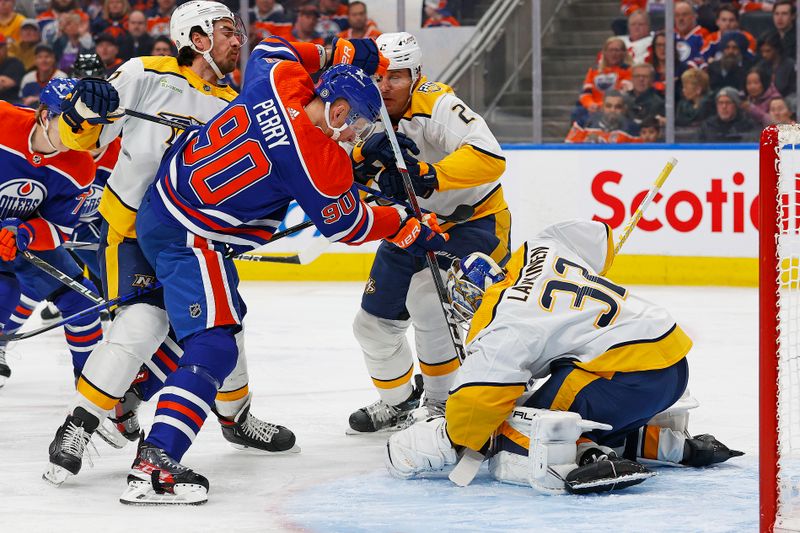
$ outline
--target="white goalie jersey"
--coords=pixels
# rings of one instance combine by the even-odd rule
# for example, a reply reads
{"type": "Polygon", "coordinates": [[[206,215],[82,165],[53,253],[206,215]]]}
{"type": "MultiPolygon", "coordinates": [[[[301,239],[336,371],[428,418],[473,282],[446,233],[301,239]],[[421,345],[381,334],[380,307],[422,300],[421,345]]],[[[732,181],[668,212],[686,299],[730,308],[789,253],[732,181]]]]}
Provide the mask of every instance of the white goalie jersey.
{"type": "MultiPolygon", "coordinates": [[[[62,122],[60,129],[61,137],[69,148],[86,150],[107,145],[122,134],[121,149],[118,161],[109,178],[99,208],[104,218],[120,233],[128,237],[134,237],[135,214],[147,188],[154,178],[164,153],[182,130],[131,116],[125,116],[111,124],[94,126],[76,133],[62,122]]],[[[121,108],[134,110],[172,120],[185,125],[205,123],[228,105],[238,94],[228,87],[211,85],[198,76],[188,67],[179,65],[174,57],[142,57],[129,60],[110,76],[109,81],[119,92],[121,108]]]]}
{"type": "Polygon", "coordinates": [[[570,361],[579,368],[597,374],[654,370],[669,367],[684,358],[693,344],[666,310],[635,295],[625,288],[603,277],[613,261],[613,240],[609,226],[599,222],[571,221],[550,226],[520,247],[512,256],[506,267],[507,279],[490,286],[472,320],[467,342],[467,358],[456,376],[447,405],[448,432],[455,442],[478,450],[510,412],[531,378],[549,376],[551,364],[557,361],[570,361]]]}

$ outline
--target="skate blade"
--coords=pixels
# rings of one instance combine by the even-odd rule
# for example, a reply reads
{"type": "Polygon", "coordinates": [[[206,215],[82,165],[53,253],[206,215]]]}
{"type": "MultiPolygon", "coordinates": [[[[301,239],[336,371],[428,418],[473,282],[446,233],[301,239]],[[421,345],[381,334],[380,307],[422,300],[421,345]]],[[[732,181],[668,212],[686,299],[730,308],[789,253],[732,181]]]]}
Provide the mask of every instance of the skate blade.
{"type": "Polygon", "coordinates": [[[598,492],[613,491],[623,489],[641,483],[647,479],[656,475],[656,472],[637,472],[623,475],[615,478],[607,478],[594,480],[581,483],[567,484],[567,490],[572,493],[583,494],[598,492]]]}
{"type": "Polygon", "coordinates": [[[7,380],[8,379],[4,376],[0,376],[0,388],[2,388],[5,384],[7,380]]]}
{"type": "Polygon", "coordinates": [[[175,493],[167,493],[159,494],[154,491],[149,481],[138,480],[140,481],[130,481],[127,488],[120,497],[120,503],[128,505],[153,506],[160,505],[201,505],[207,503],[207,492],[205,488],[199,485],[185,484],[177,484],[174,489],[175,493]]]}
{"type": "Polygon", "coordinates": [[[121,449],[125,447],[130,441],[123,435],[119,431],[114,423],[110,419],[105,418],[96,431],[96,432],[101,439],[114,448],[121,449]]]}
{"type": "Polygon", "coordinates": [[[73,474],[64,468],[60,466],[50,463],[47,470],[42,475],[43,480],[56,487],[60,486],[73,474]]]}
{"type": "Polygon", "coordinates": [[[229,442],[230,446],[239,451],[256,455],[274,455],[297,454],[301,452],[301,448],[295,444],[292,448],[281,451],[271,451],[229,442]]]}
{"type": "Polygon", "coordinates": [[[403,424],[390,427],[381,429],[373,432],[362,432],[354,429],[348,426],[345,431],[345,435],[362,435],[366,436],[375,435],[385,435],[396,432],[403,429],[403,424]]]}

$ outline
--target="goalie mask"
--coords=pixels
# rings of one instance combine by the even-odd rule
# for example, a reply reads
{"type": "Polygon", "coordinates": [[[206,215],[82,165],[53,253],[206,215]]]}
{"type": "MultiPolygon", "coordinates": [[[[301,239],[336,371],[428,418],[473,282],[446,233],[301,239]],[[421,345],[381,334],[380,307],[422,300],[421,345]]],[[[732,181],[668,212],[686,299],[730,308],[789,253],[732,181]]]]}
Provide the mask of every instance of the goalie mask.
{"type": "Polygon", "coordinates": [[[457,319],[464,322],[470,321],[481,303],[485,292],[490,286],[505,279],[505,274],[502,268],[489,256],[479,252],[475,252],[460,260],[455,260],[448,271],[447,290],[452,303],[452,309],[457,319]]]}

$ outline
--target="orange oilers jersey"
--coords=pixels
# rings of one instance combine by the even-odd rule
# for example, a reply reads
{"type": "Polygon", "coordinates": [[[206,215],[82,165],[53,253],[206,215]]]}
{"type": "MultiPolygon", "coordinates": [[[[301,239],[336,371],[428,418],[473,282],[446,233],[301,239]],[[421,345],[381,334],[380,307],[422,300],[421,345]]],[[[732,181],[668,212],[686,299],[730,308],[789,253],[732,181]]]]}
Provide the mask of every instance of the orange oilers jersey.
{"type": "Polygon", "coordinates": [[[152,37],[165,36],[169,37],[170,33],[169,28],[171,16],[154,16],[147,19],[147,31],[152,37]]]}
{"type": "Polygon", "coordinates": [[[640,138],[621,130],[606,131],[598,128],[588,128],[582,127],[574,122],[565,139],[564,143],[597,143],[601,144],[634,143],[641,142],[640,138]]]}
{"type": "Polygon", "coordinates": [[[583,85],[583,91],[579,99],[580,103],[588,109],[591,104],[602,105],[603,97],[605,91],[612,89],[624,91],[630,90],[632,87],[630,66],[624,64],[620,66],[602,68],[594,67],[589,69],[585,78],[583,85]]]}
{"type": "Polygon", "coordinates": [[[94,164],[90,155],[83,152],[70,151],[45,154],[34,152],[30,146],[36,120],[36,111],[28,109],[19,108],[5,102],[0,102],[0,116],[3,126],[0,130],[0,166],[3,170],[0,174],[0,219],[13,217],[32,222],[37,227],[35,242],[31,243],[31,249],[42,250],[55,248],[71,233],[78,222],[81,203],[86,196],[94,176],[94,164]]]}

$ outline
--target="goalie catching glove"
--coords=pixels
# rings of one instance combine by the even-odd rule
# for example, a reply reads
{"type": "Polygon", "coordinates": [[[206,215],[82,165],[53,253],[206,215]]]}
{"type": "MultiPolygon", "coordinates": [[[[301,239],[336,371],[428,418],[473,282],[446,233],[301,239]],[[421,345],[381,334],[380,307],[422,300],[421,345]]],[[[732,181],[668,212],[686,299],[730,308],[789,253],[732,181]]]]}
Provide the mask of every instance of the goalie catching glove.
{"type": "Polygon", "coordinates": [[[385,239],[415,256],[425,256],[427,252],[440,250],[449,239],[449,235],[440,229],[435,213],[423,215],[422,221],[413,216],[408,216],[405,220],[401,222],[401,226],[397,233],[390,237],[385,239]]]}
{"type": "Polygon", "coordinates": [[[388,470],[391,475],[402,479],[407,479],[424,472],[438,471],[457,462],[457,452],[447,434],[445,417],[435,417],[427,420],[418,422],[403,430],[392,435],[387,443],[387,453],[385,461],[388,470]]]}
{"type": "Polygon", "coordinates": [[[368,75],[374,75],[381,76],[385,75],[389,65],[389,59],[382,55],[379,50],[375,41],[369,38],[353,39],[337,38],[332,41],[332,55],[326,67],[337,64],[351,64],[361,69],[368,75]]]}
{"type": "Polygon", "coordinates": [[[120,118],[123,114],[118,112],[120,100],[116,89],[106,80],[92,78],[86,78],[78,81],[73,91],[67,95],[61,106],[63,121],[75,131],[82,129],[86,125],[109,124],[120,118]]]}

